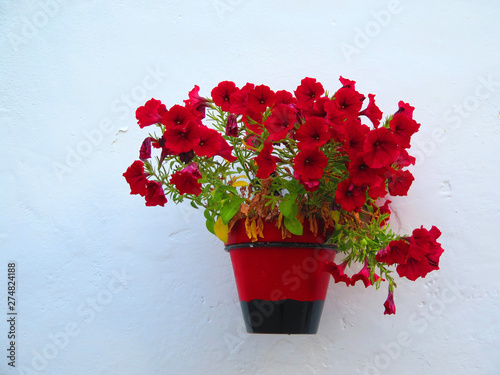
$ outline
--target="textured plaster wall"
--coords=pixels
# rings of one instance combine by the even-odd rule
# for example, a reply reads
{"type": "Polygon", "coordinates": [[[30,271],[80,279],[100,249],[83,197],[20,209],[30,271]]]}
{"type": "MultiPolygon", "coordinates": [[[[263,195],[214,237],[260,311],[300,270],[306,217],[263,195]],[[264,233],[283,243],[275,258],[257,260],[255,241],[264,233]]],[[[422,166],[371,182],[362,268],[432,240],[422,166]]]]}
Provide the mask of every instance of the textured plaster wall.
{"type": "Polygon", "coordinates": [[[225,374],[445,374],[490,375],[500,374],[498,251],[499,195],[500,4],[497,0],[457,1],[259,1],[225,0],[181,1],[122,1],[3,0],[0,4],[0,352],[0,374],[88,375],[225,374]],[[218,239],[206,232],[202,214],[185,205],[148,208],[138,196],[129,196],[129,189],[121,175],[138,155],[138,148],[146,133],[135,126],[134,109],[153,96],[170,106],[186,98],[189,90],[198,83],[204,96],[220,81],[265,83],[275,89],[293,90],[305,76],[317,77],[331,92],[339,88],[339,75],[356,80],[361,93],[375,93],[383,113],[392,113],[401,99],[416,107],[414,116],[422,125],[411,150],[420,159],[413,171],[416,179],[408,196],[395,198],[393,226],[398,233],[407,233],[417,226],[437,225],[443,232],[441,270],[413,283],[401,280],[396,295],[397,315],[382,315],[386,291],[331,285],[317,336],[258,336],[245,334],[229,259],[218,239]],[[16,369],[7,366],[7,262],[17,261],[17,309],[16,369]]]}

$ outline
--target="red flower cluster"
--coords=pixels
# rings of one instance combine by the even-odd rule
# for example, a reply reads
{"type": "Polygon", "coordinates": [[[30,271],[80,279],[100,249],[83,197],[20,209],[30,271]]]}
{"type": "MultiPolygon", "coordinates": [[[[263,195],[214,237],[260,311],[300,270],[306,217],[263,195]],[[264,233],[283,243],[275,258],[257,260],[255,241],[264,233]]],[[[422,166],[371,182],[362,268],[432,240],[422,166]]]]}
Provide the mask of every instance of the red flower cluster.
{"type": "Polygon", "coordinates": [[[145,197],[146,202],[146,206],[154,206],[158,205],[163,206],[167,201],[160,183],[156,181],[151,181],[147,179],[147,175],[144,170],[144,163],[141,161],[135,161],[127,170],[123,175],[130,186],[131,190],[131,194],[137,194],[145,197]]]}
{"type": "Polygon", "coordinates": [[[420,277],[424,278],[429,272],[439,269],[439,259],[444,250],[436,240],[440,237],[441,233],[437,227],[434,226],[429,230],[422,227],[414,230],[412,236],[403,240],[393,241],[389,243],[388,247],[379,251],[376,256],[377,261],[388,265],[397,264],[397,272],[400,277],[406,277],[413,281],[420,277]]]}
{"type": "Polygon", "coordinates": [[[388,127],[378,127],[382,114],[375,103],[373,95],[369,94],[369,104],[367,108],[358,112],[361,107],[358,102],[364,100],[355,92],[353,83],[350,87],[343,86],[341,96],[343,106],[339,107],[327,102],[328,111],[326,118],[334,122],[330,124],[337,141],[342,142],[342,146],[349,158],[348,167],[349,177],[338,185],[336,193],[336,200],[342,209],[349,211],[358,211],[365,203],[366,194],[374,200],[381,198],[387,195],[400,196],[406,195],[414,178],[410,172],[402,169],[414,163],[414,158],[408,155],[406,149],[410,147],[410,138],[418,130],[420,125],[412,118],[411,111],[407,113],[401,112],[401,108],[413,108],[400,101],[400,108],[388,123],[388,127]],[[367,116],[373,124],[373,130],[361,123],[360,116],[367,116]]]}
{"type": "MultiPolygon", "coordinates": [[[[145,105],[138,108],[136,114],[140,127],[156,124],[163,124],[165,129],[163,136],[163,142],[154,147],[160,147],[165,151],[167,155],[178,155],[182,157],[192,154],[191,159],[194,155],[212,157],[217,155],[221,156],[230,161],[237,159],[232,154],[232,148],[218,131],[209,128],[202,124],[202,120],[205,115],[205,109],[208,105],[207,100],[199,96],[199,87],[197,85],[189,94],[190,99],[184,101],[184,106],[176,105],[167,110],[164,105],[155,99],[148,100],[145,105]]],[[[228,94],[220,93],[221,100],[224,102],[223,96],[228,94]]],[[[226,102],[223,107],[228,107],[226,102]]],[[[230,90],[226,86],[225,91],[230,90]]]]}
{"type": "MultiPolygon", "coordinates": [[[[365,97],[355,90],[355,82],[341,77],[342,87],[330,98],[324,95],[325,91],[321,83],[312,78],[305,78],[293,93],[283,90],[275,92],[265,85],[254,86],[250,82],[240,89],[233,82],[227,81],[222,82],[212,90],[212,101],[229,114],[226,131],[227,136],[238,136],[236,116],[241,116],[248,129],[257,135],[261,135],[265,129],[268,133],[267,142],[278,143],[286,142],[287,137],[296,140],[299,152],[294,159],[294,175],[310,193],[318,189],[328,160],[322,148],[327,143],[336,142],[342,145],[340,150],[349,157],[347,179],[339,184],[335,196],[338,206],[347,211],[357,211],[365,204],[367,194],[374,200],[387,195],[406,195],[413,180],[411,172],[401,169],[415,163],[406,150],[410,145],[410,138],[419,129],[419,124],[412,118],[413,108],[406,103],[400,102],[398,110],[385,127],[379,127],[382,113],[375,103],[374,94],[368,94],[369,102],[366,108],[362,109],[365,97]],[[373,125],[372,129],[360,121],[362,116],[366,116],[373,125]],[[270,110],[270,115],[263,121],[263,112],[270,110]]],[[[266,144],[255,161],[260,169],[256,177],[265,178],[272,174],[276,168],[276,158],[272,154],[272,144],[266,144]]]]}
{"type": "Polygon", "coordinates": [[[180,171],[174,173],[171,178],[170,181],[179,191],[180,194],[193,194],[197,196],[202,192],[201,184],[197,181],[202,178],[201,174],[196,163],[192,163],[180,171]]]}
{"type": "MultiPolygon", "coordinates": [[[[441,233],[437,227],[434,226],[429,230],[422,227],[414,230],[412,236],[403,240],[391,241],[387,247],[379,251],[375,258],[377,262],[389,265],[397,264],[396,271],[400,277],[406,277],[414,282],[419,277],[423,278],[430,272],[439,269],[439,260],[441,255],[444,251],[440,244],[436,240],[440,237],[441,233]]],[[[348,287],[354,285],[358,280],[362,281],[366,288],[371,285],[370,277],[370,267],[365,259],[365,264],[362,270],[350,277],[344,272],[348,262],[346,261],[339,265],[332,263],[327,263],[327,269],[332,275],[336,283],[344,282],[348,287]]],[[[393,291],[389,290],[388,297],[384,304],[385,309],[384,314],[395,314],[396,309],[394,301],[393,291]]],[[[374,281],[376,282],[380,277],[374,273],[374,281]]]]}
{"type": "MultiPolygon", "coordinates": [[[[344,282],[348,286],[353,286],[358,282],[356,281],[360,281],[367,287],[373,284],[370,280],[370,273],[371,271],[367,261],[365,260],[364,267],[357,273],[350,277],[345,274],[345,269],[347,265],[347,261],[343,262],[340,266],[334,263],[328,263],[328,270],[332,275],[336,283],[344,282]]],[[[374,274],[374,278],[375,282],[380,279],[380,275],[374,274]]]]}
{"type": "MultiPolygon", "coordinates": [[[[231,162],[235,161],[236,157],[232,155],[233,147],[229,145],[220,133],[202,124],[208,102],[207,100],[199,96],[199,87],[195,86],[189,94],[189,100],[184,100],[184,106],[175,105],[168,110],[160,101],[153,98],[137,109],[136,117],[141,128],[155,124],[164,126],[164,133],[158,140],[149,137],[144,140],[140,150],[140,160],[148,160],[151,156],[151,146],[162,149],[161,162],[168,156],[177,155],[183,163],[190,163],[195,156],[202,156],[210,158],[218,155],[231,162]]],[[[166,201],[161,183],[149,181],[144,171],[144,164],[140,161],[135,161],[124,175],[131,188],[131,194],[139,194],[146,197],[146,205],[163,205],[166,201]],[[156,198],[163,196],[164,200],[156,198]]],[[[191,164],[182,170],[172,174],[170,181],[178,190],[180,194],[190,194],[199,195],[201,191],[201,185],[197,181],[202,177],[198,169],[191,164]]],[[[220,95],[222,102],[225,94],[221,91],[220,95]]],[[[226,91],[231,89],[226,87],[226,91]]],[[[234,132],[234,127],[230,130],[234,132]]]]}

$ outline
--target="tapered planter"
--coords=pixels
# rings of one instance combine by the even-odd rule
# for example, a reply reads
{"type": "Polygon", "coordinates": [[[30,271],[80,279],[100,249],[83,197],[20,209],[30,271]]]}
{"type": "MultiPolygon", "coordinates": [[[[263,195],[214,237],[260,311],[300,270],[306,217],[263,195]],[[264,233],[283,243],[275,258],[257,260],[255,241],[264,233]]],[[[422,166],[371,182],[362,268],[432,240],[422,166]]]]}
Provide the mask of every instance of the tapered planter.
{"type": "Polygon", "coordinates": [[[317,332],[330,278],[327,264],[333,261],[336,253],[334,245],[324,245],[325,239],[321,227],[316,236],[304,227],[304,235],[282,239],[281,232],[274,223],[264,222],[264,238],[252,243],[245,232],[245,220],[239,220],[229,234],[226,250],[230,253],[239,297],[247,332],[252,333],[287,334],[313,334],[317,332]]]}

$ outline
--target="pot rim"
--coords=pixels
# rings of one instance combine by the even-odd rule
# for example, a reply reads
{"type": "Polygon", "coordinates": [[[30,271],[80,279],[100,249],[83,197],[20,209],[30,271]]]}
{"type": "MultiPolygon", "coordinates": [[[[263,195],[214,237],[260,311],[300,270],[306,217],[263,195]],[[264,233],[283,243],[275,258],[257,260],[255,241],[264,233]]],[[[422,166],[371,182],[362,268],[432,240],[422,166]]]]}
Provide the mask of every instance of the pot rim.
{"type": "Polygon", "coordinates": [[[316,248],[329,249],[334,250],[338,252],[337,245],[331,244],[306,243],[302,242],[267,242],[264,241],[260,242],[246,242],[238,243],[227,245],[223,248],[227,252],[235,249],[246,248],[269,248],[273,247],[284,248],[288,247],[299,248],[316,248]]]}

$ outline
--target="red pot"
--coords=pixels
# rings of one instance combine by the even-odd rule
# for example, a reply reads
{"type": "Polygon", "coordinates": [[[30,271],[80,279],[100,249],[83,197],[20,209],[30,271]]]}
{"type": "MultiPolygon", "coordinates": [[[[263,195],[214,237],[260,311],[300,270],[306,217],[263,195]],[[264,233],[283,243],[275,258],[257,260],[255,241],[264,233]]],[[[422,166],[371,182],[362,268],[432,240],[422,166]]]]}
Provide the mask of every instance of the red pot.
{"type": "Polygon", "coordinates": [[[317,236],[304,227],[304,235],[282,239],[281,232],[273,222],[264,222],[264,238],[252,243],[245,232],[245,220],[239,220],[229,234],[226,249],[230,254],[247,333],[313,334],[317,332],[330,278],[328,263],[333,262],[336,253],[334,245],[324,245],[325,239],[321,227],[317,236]]]}

